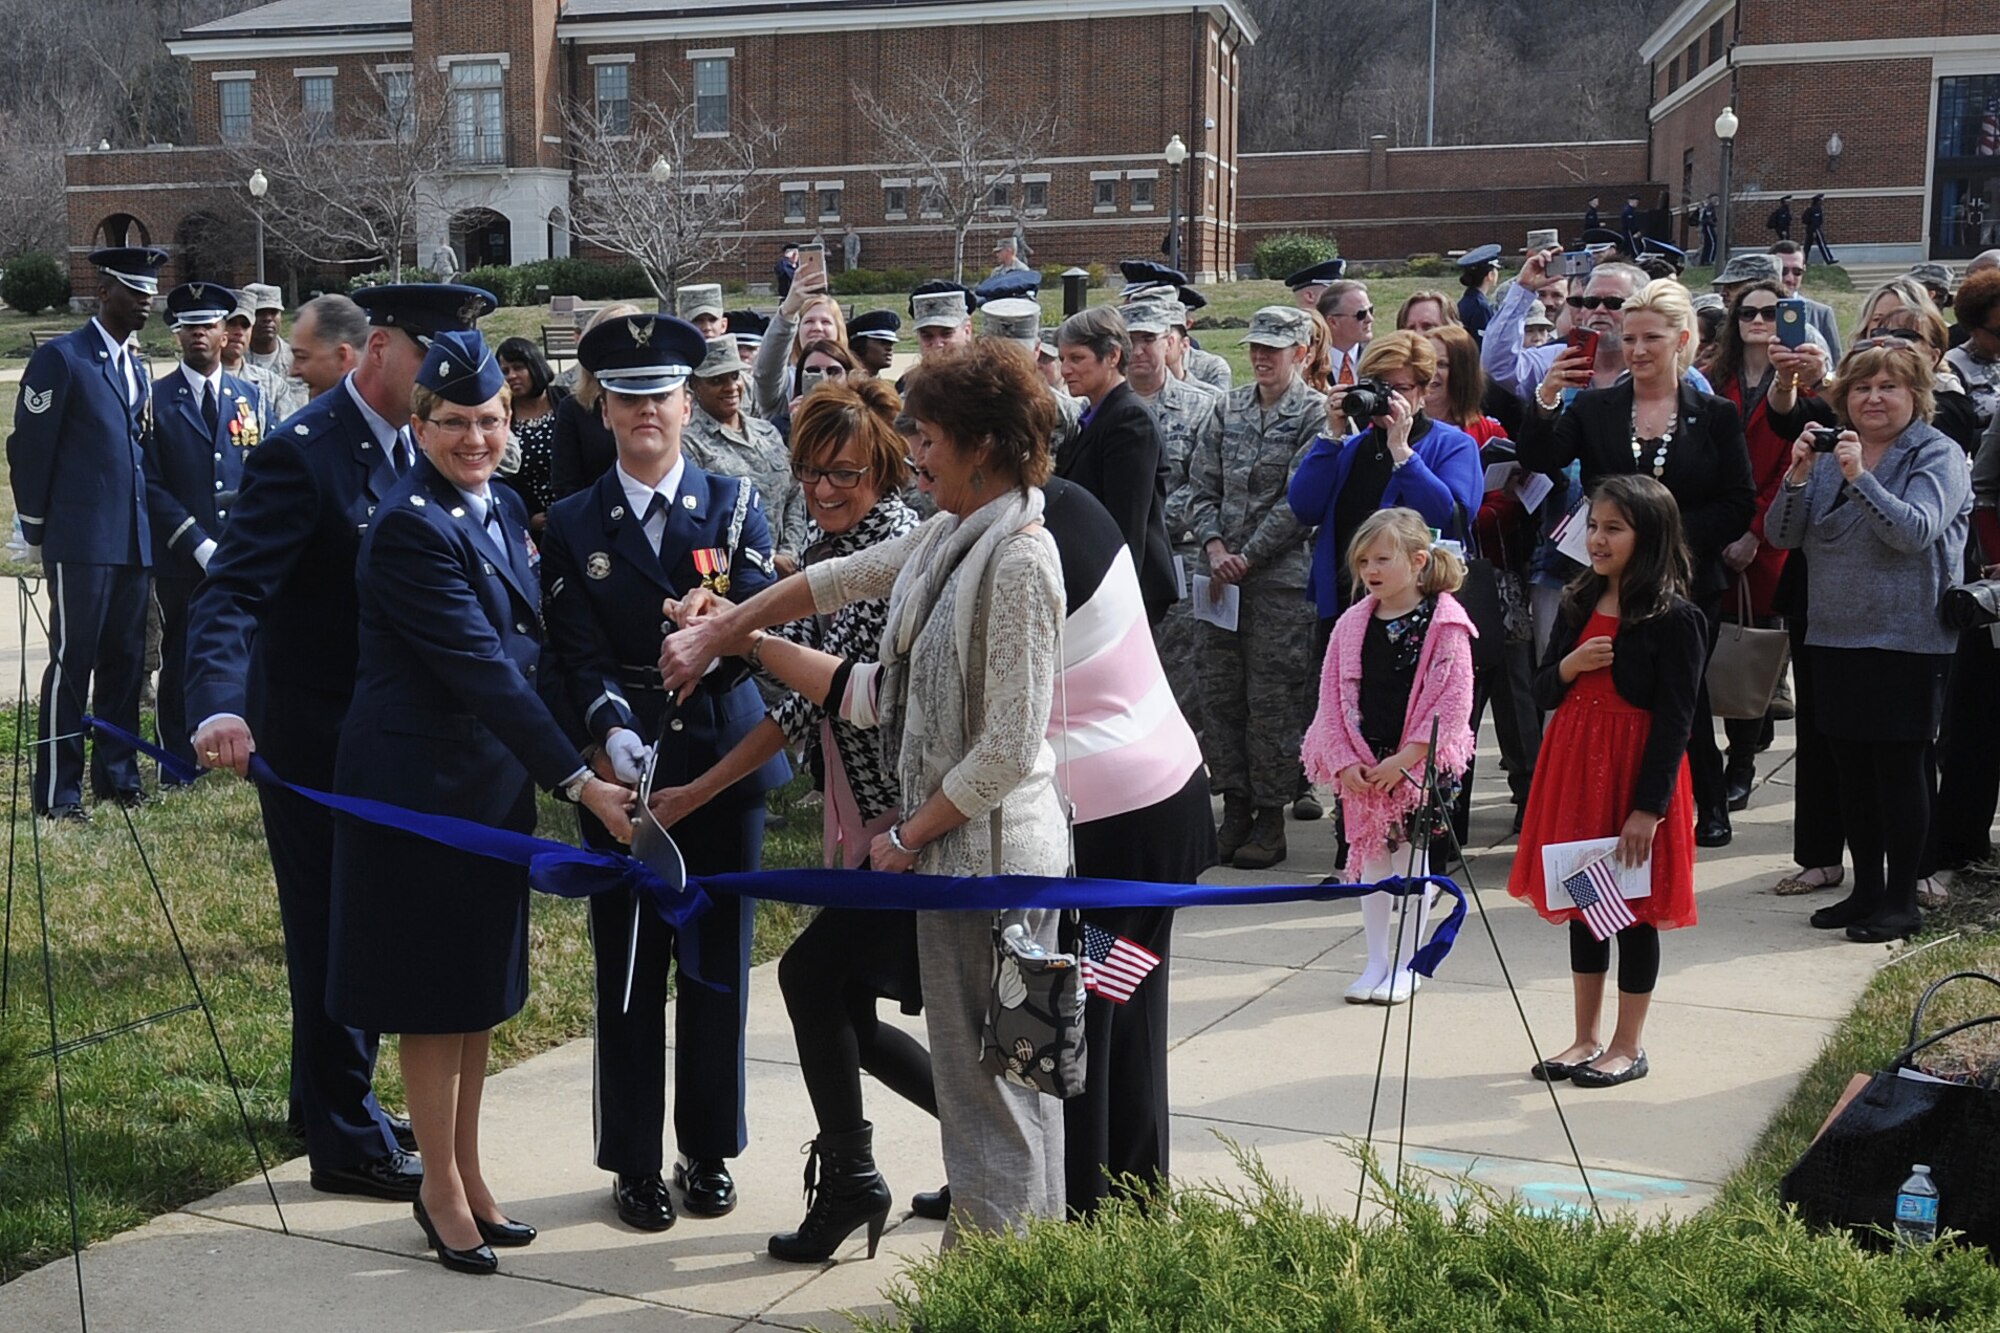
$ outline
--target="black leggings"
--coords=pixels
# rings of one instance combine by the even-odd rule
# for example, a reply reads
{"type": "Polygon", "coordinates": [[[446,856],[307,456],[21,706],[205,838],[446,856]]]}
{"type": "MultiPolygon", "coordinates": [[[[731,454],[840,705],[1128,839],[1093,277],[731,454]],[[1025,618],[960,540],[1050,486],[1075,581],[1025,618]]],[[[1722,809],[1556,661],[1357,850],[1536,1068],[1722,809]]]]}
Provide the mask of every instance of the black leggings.
{"type": "Polygon", "coordinates": [[[1904,915],[1914,912],[1919,863],[1925,848],[1931,812],[1930,745],[1923,741],[1857,741],[1834,737],[1827,739],[1839,772],[1841,815],[1855,869],[1853,895],[1879,910],[1904,915]]]}
{"type": "MultiPolygon", "coordinates": [[[[1650,994],[1656,986],[1661,956],[1658,930],[1650,924],[1636,923],[1617,932],[1619,960],[1618,988],[1621,993],[1650,994]]],[[[1610,941],[1596,939],[1582,920],[1572,920],[1569,925],[1572,972],[1585,975],[1604,975],[1610,970],[1610,941]]]]}
{"type": "Polygon", "coordinates": [[[859,1129],[865,1122],[860,1077],[864,1070],[899,1095],[935,1117],[937,1106],[929,1054],[923,1045],[898,1028],[878,1022],[876,1001],[908,989],[901,979],[914,976],[914,913],[828,908],[820,912],[783,955],[779,964],[779,982],[793,1027],[801,1069],[820,1132],[831,1134],[859,1129]]]}

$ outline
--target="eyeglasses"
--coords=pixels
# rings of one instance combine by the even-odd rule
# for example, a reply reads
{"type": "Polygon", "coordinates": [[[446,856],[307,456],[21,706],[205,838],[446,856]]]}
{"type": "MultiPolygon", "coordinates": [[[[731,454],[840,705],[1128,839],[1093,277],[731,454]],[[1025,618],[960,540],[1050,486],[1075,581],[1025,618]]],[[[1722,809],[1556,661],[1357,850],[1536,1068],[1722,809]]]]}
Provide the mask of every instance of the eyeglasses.
{"type": "Polygon", "coordinates": [[[476,419],[457,417],[425,419],[437,430],[447,436],[462,436],[476,427],[482,435],[497,433],[509,425],[508,419],[500,416],[482,416],[476,419]]]}
{"type": "Polygon", "coordinates": [[[810,379],[831,378],[844,379],[847,372],[844,367],[836,365],[820,367],[802,367],[800,371],[800,379],[810,379]]]}
{"type": "Polygon", "coordinates": [[[1627,298],[1619,296],[1587,296],[1571,295],[1566,298],[1566,303],[1570,308],[1596,310],[1600,308],[1616,312],[1621,309],[1627,298]]]}
{"type": "Polygon", "coordinates": [[[838,490],[854,489],[869,474],[867,469],[841,468],[824,469],[805,465],[795,465],[792,471],[802,488],[812,488],[823,478],[838,490]]]}
{"type": "Polygon", "coordinates": [[[1871,345],[1888,345],[1893,341],[1911,344],[1923,343],[1928,341],[1920,331],[1906,328],[1879,327],[1865,331],[1863,338],[1871,345]]]}
{"type": "Polygon", "coordinates": [[[1360,322],[1367,322],[1373,319],[1375,313],[1373,307],[1365,307],[1360,310],[1348,313],[1335,312],[1333,318],[1350,318],[1360,322]]]}
{"type": "Polygon", "coordinates": [[[1770,322],[1775,323],[1777,306],[1773,305],[1762,305],[1760,306],[1742,306],[1738,312],[1738,319],[1747,322],[1770,322]]]}

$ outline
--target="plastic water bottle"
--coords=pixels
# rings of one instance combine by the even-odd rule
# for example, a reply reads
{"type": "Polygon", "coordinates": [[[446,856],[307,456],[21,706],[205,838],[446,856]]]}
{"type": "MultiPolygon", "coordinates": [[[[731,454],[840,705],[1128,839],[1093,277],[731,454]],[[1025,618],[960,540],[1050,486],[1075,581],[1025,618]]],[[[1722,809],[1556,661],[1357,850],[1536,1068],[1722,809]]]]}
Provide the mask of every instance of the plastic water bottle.
{"type": "Polygon", "coordinates": [[[1916,1246],[1929,1244],[1937,1237],[1939,1195],[1927,1165],[1917,1164],[1912,1166],[1912,1173],[1901,1186],[1897,1195],[1894,1228],[1897,1241],[1901,1244],[1916,1246]]]}

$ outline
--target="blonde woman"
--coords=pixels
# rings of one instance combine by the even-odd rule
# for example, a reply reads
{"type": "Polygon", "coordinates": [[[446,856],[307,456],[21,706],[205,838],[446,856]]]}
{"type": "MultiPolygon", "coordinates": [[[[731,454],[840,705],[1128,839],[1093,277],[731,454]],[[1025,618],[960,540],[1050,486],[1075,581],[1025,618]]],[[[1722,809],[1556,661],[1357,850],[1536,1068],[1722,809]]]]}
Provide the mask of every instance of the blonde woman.
{"type": "MultiPolygon", "coordinates": [[[[616,441],[601,415],[599,404],[601,389],[594,377],[579,365],[574,391],[557,406],[550,477],[551,503],[588,487],[611,468],[616,458],[616,441]]],[[[599,310],[587,323],[584,334],[611,319],[631,317],[643,313],[638,305],[619,302],[599,310]]]]}
{"type": "Polygon", "coordinates": [[[819,341],[832,343],[847,351],[848,341],[844,314],[835,298],[823,289],[808,292],[795,285],[771,320],[757,354],[752,371],[756,414],[773,421],[789,416],[789,403],[804,392],[799,371],[809,348],[819,341]]]}

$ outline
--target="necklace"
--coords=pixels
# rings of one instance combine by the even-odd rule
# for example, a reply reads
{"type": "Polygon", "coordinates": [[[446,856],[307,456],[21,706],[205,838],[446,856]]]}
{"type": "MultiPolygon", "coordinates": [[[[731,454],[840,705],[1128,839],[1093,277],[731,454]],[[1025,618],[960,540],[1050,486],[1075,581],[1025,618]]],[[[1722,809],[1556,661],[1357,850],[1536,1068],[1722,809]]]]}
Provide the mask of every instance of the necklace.
{"type": "Polygon", "coordinates": [[[1642,437],[1638,422],[1638,406],[1635,399],[1633,411],[1630,445],[1634,464],[1644,466],[1644,455],[1647,445],[1652,447],[1651,473],[1656,479],[1662,476],[1671,443],[1674,437],[1674,415],[1669,414],[1663,433],[1657,437],[1642,437]]]}

